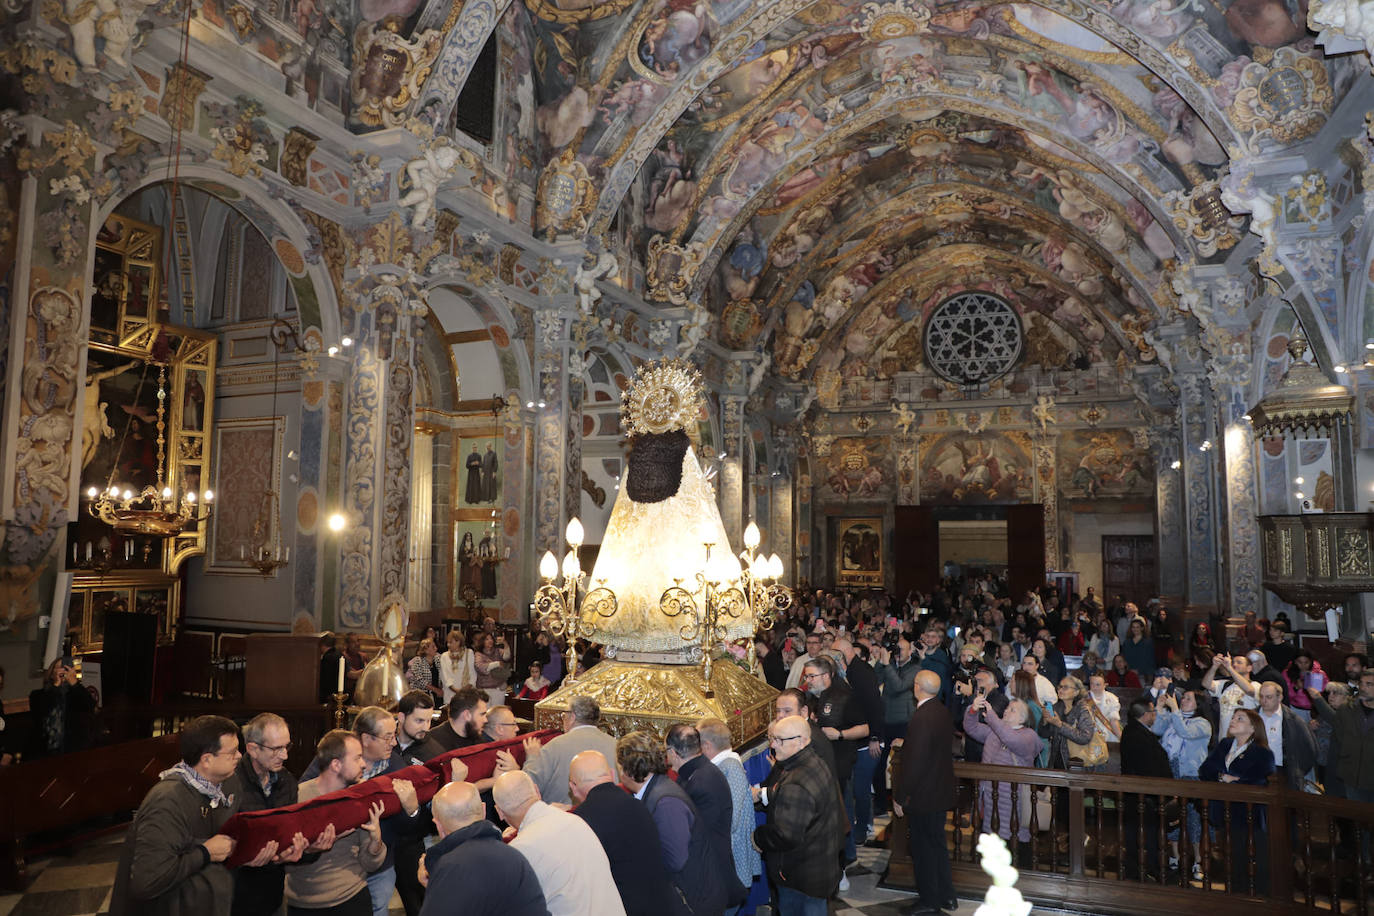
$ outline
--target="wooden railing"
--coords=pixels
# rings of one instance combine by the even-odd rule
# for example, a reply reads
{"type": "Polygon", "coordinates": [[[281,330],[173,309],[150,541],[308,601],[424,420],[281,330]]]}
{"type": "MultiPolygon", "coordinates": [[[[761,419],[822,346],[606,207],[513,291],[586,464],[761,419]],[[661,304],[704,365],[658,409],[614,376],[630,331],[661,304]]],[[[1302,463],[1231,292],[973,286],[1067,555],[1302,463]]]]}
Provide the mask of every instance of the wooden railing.
{"type": "MultiPolygon", "coordinates": [[[[1275,786],[1261,787],[955,763],[959,797],[947,833],[956,889],[964,896],[982,897],[990,881],[980,867],[975,842],[986,826],[1007,839],[1022,875],[1018,886],[1025,897],[1038,903],[1102,913],[1175,914],[1179,912],[1253,915],[1257,904],[1267,913],[1308,912],[1315,907],[1338,913],[1369,914],[1374,907],[1370,838],[1374,830],[1374,805],[1297,792],[1275,786]],[[1178,840],[1178,867],[1169,866],[1171,833],[1178,840]],[[1006,789],[1010,805],[998,806],[999,793],[1006,789]]],[[[909,888],[914,885],[904,819],[894,818],[889,834],[892,853],[883,886],[909,888]]]]}

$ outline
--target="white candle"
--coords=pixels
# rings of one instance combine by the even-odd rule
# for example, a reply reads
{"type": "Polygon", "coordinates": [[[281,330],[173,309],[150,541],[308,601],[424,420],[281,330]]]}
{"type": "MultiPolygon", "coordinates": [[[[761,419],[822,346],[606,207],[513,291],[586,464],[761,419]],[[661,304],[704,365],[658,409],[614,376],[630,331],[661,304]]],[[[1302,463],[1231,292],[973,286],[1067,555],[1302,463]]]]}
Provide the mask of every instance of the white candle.
{"type": "Polygon", "coordinates": [[[86,546],[86,561],[89,562],[92,560],[92,553],[93,547],[92,542],[88,542],[86,546]]]}
{"type": "Polygon", "coordinates": [[[284,559],[285,561],[289,562],[290,553],[290,549],[288,546],[285,550],[285,554],[284,559]]]}
{"type": "Polygon", "coordinates": [[[337,685],[337,693],[344,693],[345,673],[345,658],[341,655],[339,659],[337,685]]]}

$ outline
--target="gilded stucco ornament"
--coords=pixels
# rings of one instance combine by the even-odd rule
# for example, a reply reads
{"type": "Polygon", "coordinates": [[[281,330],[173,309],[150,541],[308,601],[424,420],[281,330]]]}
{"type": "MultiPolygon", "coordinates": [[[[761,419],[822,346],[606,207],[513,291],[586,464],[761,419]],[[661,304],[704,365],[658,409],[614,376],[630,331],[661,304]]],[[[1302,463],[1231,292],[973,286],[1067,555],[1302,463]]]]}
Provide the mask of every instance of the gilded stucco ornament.
{"type": "Polygon", "coordinates": [[[1162,199],[1163,204],[1170,214],[1174,225],[1192,241],[1200,256],[1209,257],[1234,246],[1243,235],[1244,217],[1229,212],[1222,202],[1219,181],[1209,180],[1196,185],[1189,191],[1176,190],[1166,193],[1162,199]]]}
{"type": "Polygon", "coordinates": [[[1267,63],[1252,61],[1242,69],[1229,111],[1232,120],[1240,132],[1250,135],[1250,143],[1268,139],[1287,145],[1316,133],[1326,121],[1335,100],[1325,65],[1320,58],[1303,54],[1290,46],[1276,50],[1267,63]]]}
{"type": "Polygon", "coordinates": [[[263,117],[266,111],[259,101],[240,95],[233,105],[208,104],[205,111],[216,121],[210,129],[210,135],[216,144],[210,154],[213,158],[224,163],[226,171],[238,177],[261,176],[264,164],[269,160],[269,145],[274,141],[263,117]]]}
{"type": "Polygon", "coordinates": [[[550,242],[560,234],[580,234],[587,231],[588,218],[595,203],[596,192],[585,165],[576,158],[575,149],[569,146],[557,157],[551,161],[540,176],[536,192],[536,230],[546,234],[550,242]]]}
{"type": "Polygon", "coordinates": [[[645,280],[649,300],[680,305],[687,304],[691,277],[695,275],[700,260],[700,250],[694,246],[684,246],[672,242],[660,235],[655,235],[650,240],[646,255],[645,280]]]}
{"type": "Polygon", "coordinates": [[[369,127],[394,127],[404,125],[409,117],[409,109],[423,87],[441,47],[442,35],[438,30],[428,29],[407,40],[397,33],[395,20],[388,19],[380,23],[360,23],[354,34],[354,66],[350,82],[350,89],[354,110],[351,117],[369,127]]]}
{"type": "Polygon", "coordinates": [[[893,0],[887,3],[868,2],[863,5],[859,16],[850,23],[851,30],[874,41],[909,37],[927,32],[933,14],[927,6],[913,0],[893,0]]]}

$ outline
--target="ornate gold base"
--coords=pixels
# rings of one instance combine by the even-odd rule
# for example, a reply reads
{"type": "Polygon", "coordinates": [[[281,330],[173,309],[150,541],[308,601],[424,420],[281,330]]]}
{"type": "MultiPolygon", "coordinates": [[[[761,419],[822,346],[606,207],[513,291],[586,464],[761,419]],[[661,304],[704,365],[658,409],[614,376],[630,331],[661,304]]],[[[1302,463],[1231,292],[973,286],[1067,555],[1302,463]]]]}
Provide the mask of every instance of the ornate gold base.
{"type": "Polygon", "coordinates": [[[728,723],[736,749],[764,733],[773,713],[773,703],[777,691],[728,660],[714,661],[709,692],[699,664],[657,664],[606,659],[593,667],[573,685],[563,687],[535,705],[535,727],[557,729],[571,697],[585,694],[599,702],[603,725],[617,737],[637,729],[649,730],[662,737],[670,726],[681,721],[691,724],[704,717],[717,717],[728,723]]]}

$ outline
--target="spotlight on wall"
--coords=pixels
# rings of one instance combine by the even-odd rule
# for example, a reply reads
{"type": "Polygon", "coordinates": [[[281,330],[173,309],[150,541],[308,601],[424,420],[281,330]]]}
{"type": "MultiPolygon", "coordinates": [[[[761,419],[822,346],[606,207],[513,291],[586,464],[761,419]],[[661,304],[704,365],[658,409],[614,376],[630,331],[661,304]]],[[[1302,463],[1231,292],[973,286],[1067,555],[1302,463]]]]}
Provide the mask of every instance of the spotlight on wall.
{"type": "Polygon", "coordinates": [[[1182,463],[1180,460],[1174,460],[1171,464],[1171,468],[1174,470],[1180,470],[1182,463]]]}
{"type": "Polygon", "coordinates": [[[535,403],[532,401],[528,401],[526,404],[527,409],[532,409],[535,407],[535,403]]]}
{"type": "Polygon", "coordinates": [[[338,346],[331,345],[327,351],[330,357],[337,356],[340,351],[338,346]]]}
{"type": "Polygon", "coordinates": [[[327,523],[330,530],[334,532],[341,532],[346,525],[346,519],[342,512],[334,512],[328,518],[327,523]]]}
{"type": "Polygon", "coordinates": [[[293,461],[293,462],[298,460],[298,453],[294,450],[289,450],[286,456],[288,460],[293,461]]]}
{"type": "Polygon", "coordinates": [[[1294,478],[1295,484],[1300,485],[1304,484],[1305,480],[1303,476],[1299,476],[1294,478]]]}
{"type": "Polygon", "coordinates": [[[1251,415],[1248,413],[1242,415],[1242,419],[1247,422],[1251,422],[1251,415]]]}
{"type": "Polygon", "coordinates": [[[349,336],[344,336],[341,340],[342,346],[346,348],[353,346],[353,339],[349,336]]]}
{"type": "Polygon", "coordinates": [[[1295,491],[1294,496],[1300,500],[1305,498],[1304,493],[1300,491],[1295,491]]]}
{"type": "Polygon", "coordinates": [[[1339,374],[1345,373],[1348,369],[1343,365],[1337,365],[1334,367],[1334,371],[1339,374]]]}
{"type": "Polygon", "coordinates": [[[537,406],[541,409],[543,409],[547,406],[545,401],[542,400],[538,402],[537,406]]]}

